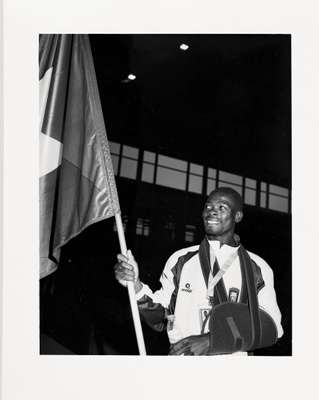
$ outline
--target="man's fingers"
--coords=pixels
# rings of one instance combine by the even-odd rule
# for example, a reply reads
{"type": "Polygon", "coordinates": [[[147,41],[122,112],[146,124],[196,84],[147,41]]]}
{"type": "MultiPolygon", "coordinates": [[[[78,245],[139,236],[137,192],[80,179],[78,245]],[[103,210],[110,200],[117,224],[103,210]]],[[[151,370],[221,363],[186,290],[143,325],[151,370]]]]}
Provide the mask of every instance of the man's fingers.
{"type": "Polygon", "coordinates": [[[134,271],[134,265],[132,265],[126,257],[125,257],[124,261],[122,258],[119,257],[122,255],[118,255],[118,263],[114,266],[115,270],[129,270],[134,271]]]}
{"type": "Polygon", "coordinates": [[[193,356],[196,354],[193,352],[189,349],[187,349],[184,353],[185,356],[193,356]]]}
{"type": "Polygon", "coordinates": [[[173,347],[170,351],[169,355],[183,355],[189,351],[189,347],[186,345],[182,347],[177,349],[173,347]]]}
{"type": "Polygon", "coordinates": [[[129,260],[130,259],[126,256],[122,254],[118,254],[117,257],[118,261],[121,262],[128,262],[129,260]]]}
{"type": "Polygon", "coordinates": [[[118,264],[122,266],[120,267],[124,267],[130,270],[134,270],[136,268],[134,264],[135,262],[134,258],[132,258],[130,259],[125,256],[122,255],[122,254],[118,254],[120,255],[117,255],[118,260],[118,264]]]}
{"type": "Polygon", "coordinates": [[[126,269],[127,270],[132,271],[134,270],[134,266],[133,266],[127,262],[124,262],[124,261],[120,263],[122,269],[126,269]]]}
{"type": "Polygon", "coordinates": [[[115,273],[117,279],[124,280],[129,280],[134,281],[135,277],[136,276],[132,273],[125,272],[121,271],[116,271],[116,275],[115,273]]]}
{"type": "Polygon", "coordinates": [[[137,280],[138,276],[136,262],[130,250],[127,252],[127,256],[122,254],[118,254],[117,256],[118,262],[114,265],[115,276],[121,285],[126,286],[128,281],[134,282],[137,280]]]}
{"type": "Polygon", "coordinates": [[[185,353],[185,351],[187,351],[189,344],[189,343],[187,339],[183,339],[173,345],[170,351],[170,355],[179,355],[185,353]]]}
{"type": "Polygon", "coordinates": [[[135,274],[133,270],[125,267],[120,266],[116,269],[115,273],[117,278],[122,279],[130,280],[134,280],[135,276],[135,274]]]}
{"type": "Polygon", "coordinates": [[[115,276],[119,283],[126,287],[127,285],[127,281],[129,281],[134,282],[136,278],[135,276],[135,272],[133,266],[127,263],[122,261],[123,262],[118,262],[115,266],[115,276]]]}

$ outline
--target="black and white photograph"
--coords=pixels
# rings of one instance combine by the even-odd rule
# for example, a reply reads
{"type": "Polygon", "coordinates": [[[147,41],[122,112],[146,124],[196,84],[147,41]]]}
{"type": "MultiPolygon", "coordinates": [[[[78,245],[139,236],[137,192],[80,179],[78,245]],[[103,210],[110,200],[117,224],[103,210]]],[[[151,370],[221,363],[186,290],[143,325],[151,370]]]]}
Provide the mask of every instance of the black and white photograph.
{"type": "Polygon", "coordinates": [[[291,265],[291,34],[155,34],[53,35],[43,34],[39,36],[40,170],[40,354],[149,355],[217,356],[221,355],[288,356],[292,355],[291,314],[292,278],[291,265]]]}
{"type": "Polygon", "coordinates": [[[2,228],[0,286],[0,396],[2,400],[27,399],[90,399],[147,400],[212,398],[258,400],[315,398],[317,377],[318,285],[317,251],[319,240],[317,204],[319,55],[318,50],[318,5],[312,0],[296,3],[284,0],[252,1],[135,0],[48,1],[44,0],[4,0],[0,13],[2,21],[0,79],[0,119],[4,134],[0,139],[1,176],[0,195],[0,223],[2,228]]]}

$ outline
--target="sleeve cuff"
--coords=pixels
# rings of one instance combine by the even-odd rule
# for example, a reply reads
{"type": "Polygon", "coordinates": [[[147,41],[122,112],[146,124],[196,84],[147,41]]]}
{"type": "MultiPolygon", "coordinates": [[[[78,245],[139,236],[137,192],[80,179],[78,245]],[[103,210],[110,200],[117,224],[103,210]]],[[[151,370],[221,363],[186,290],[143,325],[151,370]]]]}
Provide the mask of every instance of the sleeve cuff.
{"type": "Polygon", "coordinates": [[[137,293],[136,294],[136,300],[138,301],[142,299],[145,295],[151,298],[153,293],[151,289],[150,289],[148,285],[147,285],[142,282],[141,281],[142,285],[142,289],[137,293]]]}

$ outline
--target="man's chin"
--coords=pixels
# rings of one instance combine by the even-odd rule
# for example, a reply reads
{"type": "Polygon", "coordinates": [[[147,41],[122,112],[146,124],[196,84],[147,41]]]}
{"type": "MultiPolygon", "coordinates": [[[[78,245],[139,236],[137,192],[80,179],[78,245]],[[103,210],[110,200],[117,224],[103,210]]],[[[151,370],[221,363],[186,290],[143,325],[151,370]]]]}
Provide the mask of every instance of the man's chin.
{"type": "Polygon", "coordinates": [[[221,233],[219,229],[216,229],[216,227],[205,227],[205,232],[207,236],[211,235],[215,236],[220,234],[221,233]]]}

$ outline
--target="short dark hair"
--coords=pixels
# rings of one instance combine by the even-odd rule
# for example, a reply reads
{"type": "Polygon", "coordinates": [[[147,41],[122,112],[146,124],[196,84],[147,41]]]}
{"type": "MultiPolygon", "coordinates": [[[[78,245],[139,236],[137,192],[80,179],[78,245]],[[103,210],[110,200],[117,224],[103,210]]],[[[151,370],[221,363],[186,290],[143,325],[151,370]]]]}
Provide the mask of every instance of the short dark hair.
{"type": "Polygon", "coordinates": [[[214,190],[210,192],[209,197],[214,194],[217,193],[222,193],[231,197],[233,200],[236,207],[236,211],[242,211],[243,207],[243,201],[241,195],[235,190],[229,187],[219,187],[214,190]]]}

